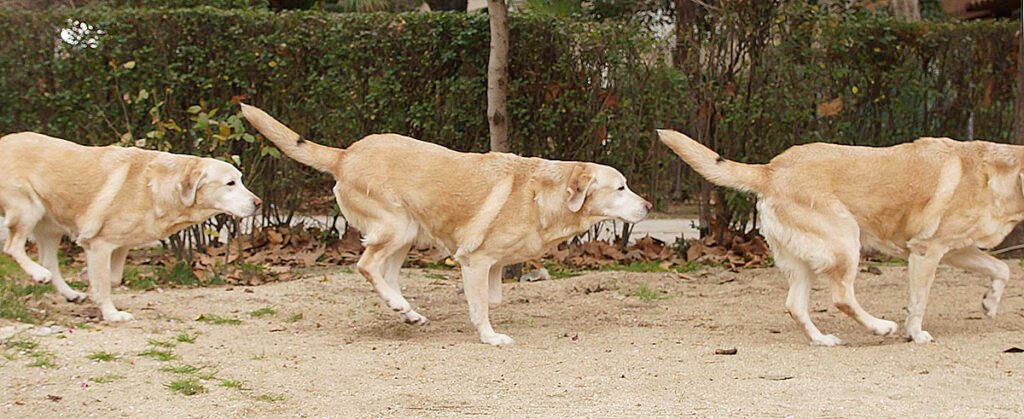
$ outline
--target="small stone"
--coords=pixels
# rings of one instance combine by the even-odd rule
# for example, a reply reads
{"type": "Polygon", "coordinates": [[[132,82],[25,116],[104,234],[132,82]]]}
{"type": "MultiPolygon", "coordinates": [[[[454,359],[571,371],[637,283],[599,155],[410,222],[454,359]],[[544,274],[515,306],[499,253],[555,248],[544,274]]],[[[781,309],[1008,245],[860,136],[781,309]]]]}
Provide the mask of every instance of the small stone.
{"type": "Polygon", "coordinates": [[[34,329],[31,333],[36,336],[48,336],[54,333],[53,329],[52,328],[47,326],[45,326],[34,329]]]}
{"type": "Polygon", "coordinates": [[[550,274],[547,269],[543,268],[538,269],[522,275],[520,278],[520,282],[531,282],[542,281],[551,279],[550,274]]]}
{"type": "Polygon", "coordinates": [[[868,266],[864,268],[863,267],[862,272],[870,273],[876,275],[882,275],[882,272],[878,267],[874,266],[868,266]]]}

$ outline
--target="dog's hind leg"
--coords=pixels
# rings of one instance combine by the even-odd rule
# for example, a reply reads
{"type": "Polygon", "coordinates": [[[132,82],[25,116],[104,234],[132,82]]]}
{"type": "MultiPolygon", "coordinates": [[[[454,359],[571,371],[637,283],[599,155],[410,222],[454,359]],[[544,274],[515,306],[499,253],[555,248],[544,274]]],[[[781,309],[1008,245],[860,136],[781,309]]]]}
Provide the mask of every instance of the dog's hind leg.
{"type": "Polygon", "coordinates": [[[25,247],[29,234],[34,230],[37,223],[42,219],[45,209],[28,203],[17,210],[7,208],[5,223],[9,230],[9,236],[4,246],[4,252],[13,258],[17,264],[37,282],[44,283],[49,283],[53,276],[52,272],[31,259],[25,252],[25,247]]]}
{"type": "Polygon", "coordinates": [[[969,247],[950,252],[944,256],[941,262],[965,270],[990,275],[992,282],[990,288],[983,296],[982,305],[987,316],[991,318],[997,314],[1000,301],[1010,274],[1009,266],[1004,262],[977,248],[969,247]]]}
{"type": "Polygon", "coordinates": [[[502,303],[502,276],[504,269],[503,265],[496,264],[490,267],[488,278],[488,289],[489,303],[495,305],[502,303]]]}
{"type": "Polygon", "coordinates": [[[390,309],[398,313],[403,321],[410,324],[423,324],[427,322],[427,318],[414,311],[409,303],[402,295],[398,287],[398,272],[405,254],[416,237],[416,228],[412,221],[397,214],[392,214],[392,219],[379,223],[375,227],[371,227],[364,238],[365,249],[357,264],[357,269],[371,284],[390,309]],[[392,279],[387,278],[390,270],[392,279]],[[399,230],[391,226],[401,226],[399,230]]]}
{"type": "Polygon", "coordinates": [[[831,284],[833,302],[836,308],[855,320],[874,334],[884,336],[894,336],[898,330],[898,324],[892,321],[880,319],[873,316],[860,306],[855,296],[854,284],[858,270],[859,254],[859,242],[848,243],[837,253],[833,264],[822,270],[821,274],[829,279],[831,284]]]}
{"type": "MultiPolygon", "coordinates": [[[[384,269],[384,278],[389,287],[397,293],[399,297],[403,298],[400,282],[400,269],[404,262],[411,247],[410,243],[392,252],[386,259],[384,269]]],[[[408,324],[425,325],[429,319],[413,310],[408,311],[400,314],[401,319],[408,324]]]]}
{"type": "Polygon", "coordinates": [[[120,286],[122,282],[126,259],[130,248],[126,246],[124,247],[119,247],[112,252],[111,259],[111,269],[110,280],[112,288],[120,286]]]}
{"type": "Polygon", "coordinates": [[[87,295],[72,289],[63,278],[59,267],[58,250],[63,233],[58,227],[43,221],[38,223],[34,231],[39,253],[39,259],[42,265],[52,273],[52,282],[56,290],[69,302],[81,302],[86,300],[87,295]]]}
{"type": "Polygon", "coordinates": [[[816,275],[807,263],[801,260],[777,243],[772,243],[775,264],[786,276],[790,286],[786,302],[786,307],[791,317],[801,328],[813,345],[826,346],[833,346],[838,345],[842,342],[834,335],[824,335],[813,323],[809,314],[809,295],[816,275]]]}

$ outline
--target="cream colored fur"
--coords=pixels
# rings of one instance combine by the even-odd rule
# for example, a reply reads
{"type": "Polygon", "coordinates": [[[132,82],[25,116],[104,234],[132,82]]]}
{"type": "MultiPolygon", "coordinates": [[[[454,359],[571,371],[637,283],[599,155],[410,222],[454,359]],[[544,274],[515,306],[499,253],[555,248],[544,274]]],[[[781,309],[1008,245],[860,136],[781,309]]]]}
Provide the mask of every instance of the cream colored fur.
{"type": "Polygon", "coordinates": [[[709,149],[677,131],[659,130],[660,139],[685,161],[713,183],[756,193],[762,231],[774,253],[775,263],[789,279],[790,287],[786,307],[813,344],[831,346],[841,343],[835,336],[822,334],[812,322],[808,310],[809,293],[815,277],[830,281],[834,305],[877,335],[892,335],[898,331],[897,323],[873,317],[860,306],[853,294],[861,247],[871,248],[909,261],[910,305],[905,325],[907,336],[916,342],[931,342],[932,336],[921,328],[929,293],[939,262],[991,276],[992,284],[981,302],[989,318],[995,316],[1010,270],[1005,263],[980,250],[998,245],[1017,223],[1024,219],[1024,147],[979,141],[960,142],[945,138],[922,138],[912,143],[882,148],[860,147],[817,143],[795,146],[763,165],[748,165],[725,160],[709,149]]]}
{"type": "Polygon", "coordinates": [[[132,319],[132,314],[116,309],[111,298],[111,286],[120,284],[125,258],[130,247],[153,242],[219,213],[228,213],[238,216],[254,215],[261,201],[241,184],[241,172],[229,164],[219,160],[122,147],[86,147],[67,141],[35,133],[24,132],[0,137],[0,207],[10,232],[3,249],[36,281],[53,283],[58,292],[69,301],[84,301],[85,295],[70,288],[61,276],[57,258],[61,237],[67,234],[86,250],[91,295],[106,321],[123,321],[132,319]],[[39,264],[26,255],[25,244],[30,235],[34,236],[39,252],[39,264]]]}
{"type": "Polygon", "coordinates": [[[462,267],[463,282],[471,319],[484,343],[502,345],[513,343],[510,337],[494,332],[489,320],[488,303],[498,304],[501,299],[501,267],[541,256],[545,251],[602,220],[619,219],[634,223],[645,218],[652,205],[626,188],[626,180],[616,169],[592,163],[551,161],[502,153],[477,154],[456,152],[437,145],[394,134],[370,135],[344,150],[322,146],[306,140],[256,107],[242,105],[243,114],[249,122],[293,159],[335,176],[334,193],[345,219],[362,232],[366,249],[357,264],[359,272],[369,281],[387,305],[409,324],[424,324],[428,320],[411,308],[398,283],[400,268],[410,248],[417,242],[430,242],[449,252],[462,267]]]}

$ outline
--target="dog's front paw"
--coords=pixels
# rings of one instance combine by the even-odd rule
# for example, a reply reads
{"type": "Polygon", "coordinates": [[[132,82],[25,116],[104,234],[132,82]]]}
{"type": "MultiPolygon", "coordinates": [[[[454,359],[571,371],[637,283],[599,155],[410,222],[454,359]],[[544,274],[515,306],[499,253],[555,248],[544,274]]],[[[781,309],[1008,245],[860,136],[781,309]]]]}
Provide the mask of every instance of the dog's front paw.
{"type": "Polygon", "coordinates": [[[103,313],[103,319],[108,322],[124,322],[133,320],[134,318],[132,314],[128,312],[124,311],[115,311],[107,313],[103,313]]]}
{"type": "Polygon", "coordinates": [[[830,347],[839,345],[842,343],[840,339],[834,335],[823,335],[816,338],[812,338],[811,344],[814,346],[823,346],[830,347]]]}
{"type": "Polygon", "coordinates": [[[39,283],[46,284],[52,282],[52,273],[45,268],[32,266],[34,267],[30,267],[27,273],[31,276],[33,280],[39,283]]]}
{"type": "Polygon", "coordinates": [[[400,314],[401,320],[406,323],[412,325],[419,325],[421,326],[426,324],[430,321],[428,318],[418,313],[413,310],[408,311],[400,314]]]}
{"type": "Polygon", "coordinates": [[[992,290],[988,290],[985,294],[982,301],[982,306],[984,310],[987,317],[992,318],[996,316],[1000,302],[1000,299],[996,292],[992,290]]]}
{"type": "Polygon", "coordinates": [[[922,330],[914,332],[909,332],[908,335],[909,339],[910,339],[916,343],[929,343],[934,341],[933,337],[931,336],[929,332],[922,330]]]}
{"type": "Polygon", "coordinates": [[[877,335],[882,336],[894,336],[897,334],[899,327],[896,322],[884,320],[880,320],[877,324],[873,324],[870,328],[871,332],[877,335]]]}
{"type": "Polygon", "coordinates": [[[79,303],[83,302],[87,299],[87,295],[78,291],[70,290],[67,294],[62,294],[66,301],[73,303],[79,303]]]}
{"type": "Polygon", "coordinates": [[[513,339],[506,335],[497,333],[489,335],[482,335],[481,340],[483,343],[495,346],[504,346],[513,344],[513,339]]]}

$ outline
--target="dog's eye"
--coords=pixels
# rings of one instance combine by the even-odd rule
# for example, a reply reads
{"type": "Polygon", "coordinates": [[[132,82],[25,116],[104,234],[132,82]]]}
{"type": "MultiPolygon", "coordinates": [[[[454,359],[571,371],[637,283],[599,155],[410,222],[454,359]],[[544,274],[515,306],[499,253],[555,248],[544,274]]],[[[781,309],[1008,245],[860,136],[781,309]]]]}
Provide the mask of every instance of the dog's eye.
{"type": "Polygon", "coordinates": [[[234,181],[229,181],[227,184],[227,186],[233,186],[237,183],[234,181]]]}
{"type": "Polygon", "coordinates": [[[622,186],[617,189],[619,191],[623,191],[625,190],[625,186],[622,186]]]}

